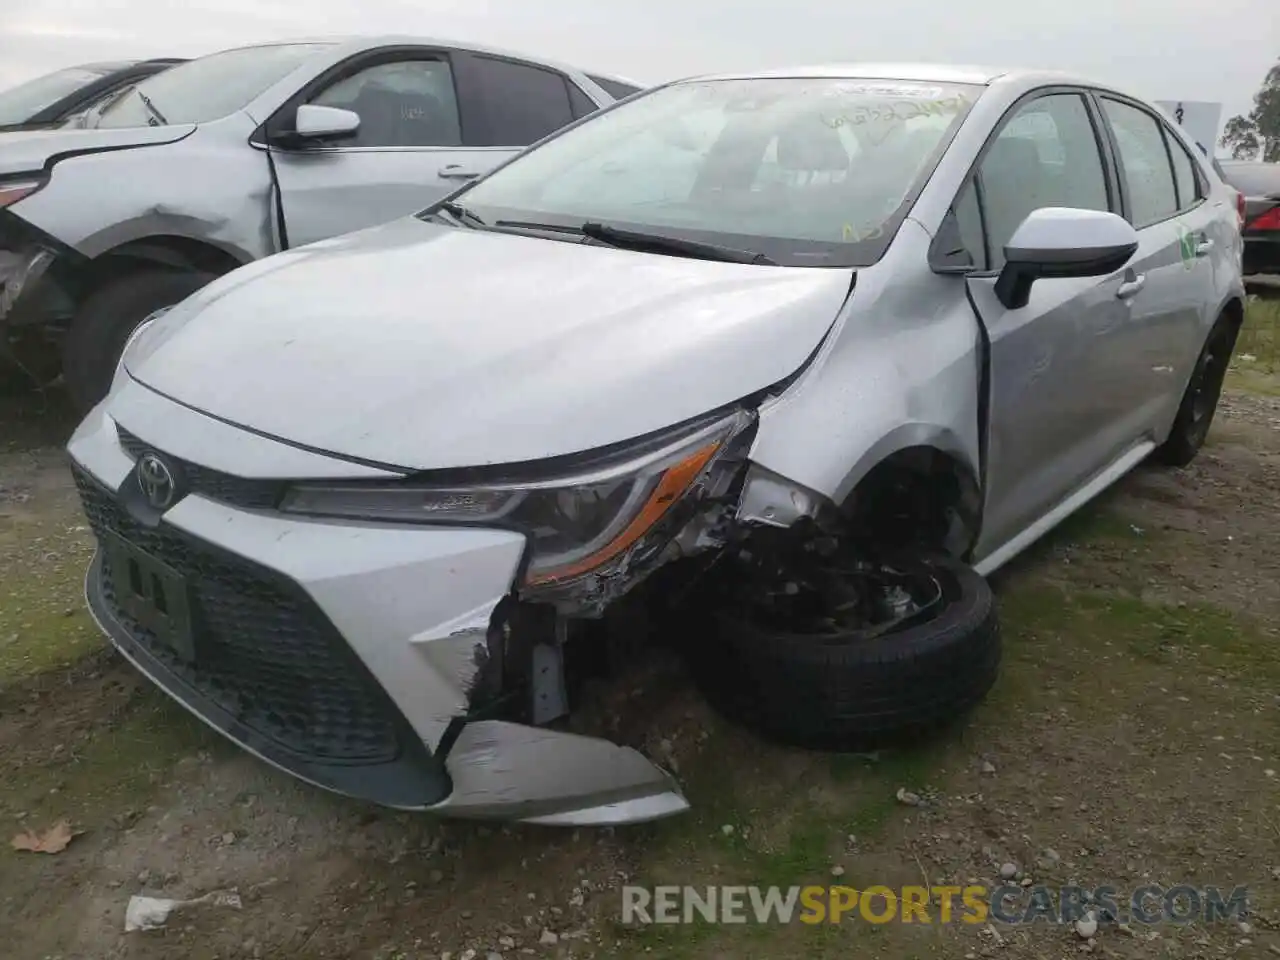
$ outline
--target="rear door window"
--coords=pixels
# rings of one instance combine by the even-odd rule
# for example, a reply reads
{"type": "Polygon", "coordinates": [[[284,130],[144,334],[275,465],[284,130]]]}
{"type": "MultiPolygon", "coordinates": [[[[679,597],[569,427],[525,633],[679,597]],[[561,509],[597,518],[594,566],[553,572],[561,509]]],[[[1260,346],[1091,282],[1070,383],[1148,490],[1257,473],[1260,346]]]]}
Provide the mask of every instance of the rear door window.
{"type": "Polygon", "coordinates": [[[476,89],[486,121],[478,132],[476,146],[493,146],[516,147],[531,144],[575,120],[575,112],[571,101],[569,81],[563,75],[551,70],[513,61],[477,56],[472,60],[476,89]]]}
{"type": "Polygon", "coordinates": [[[1102,96],[1101,103],[1117,143],[1123,184],[1128,201],[1130,220],[1139,229],[1175,216],[1179,207],[1173,169],[1159,120],[1152,114],[1133,105],[1102,96]]]}
{"type": "Polygon", "coordinates": [[[1167,140],[1172,161],[1179,213],[1197,205],[1204,198],[1196,163],[1188,151],[1174,134],[1166,128],[1164,132],[1167,140]]]}

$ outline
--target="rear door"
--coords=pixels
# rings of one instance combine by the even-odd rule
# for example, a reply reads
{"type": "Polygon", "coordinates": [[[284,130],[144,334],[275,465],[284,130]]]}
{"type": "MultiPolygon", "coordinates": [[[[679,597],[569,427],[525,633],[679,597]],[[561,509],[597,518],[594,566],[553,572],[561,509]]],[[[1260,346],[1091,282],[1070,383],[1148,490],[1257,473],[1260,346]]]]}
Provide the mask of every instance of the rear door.
{"type": "Polygon", "coordinates": [[[969,181],[952,208],[974,270],[967,280],[970,297],[988,335],[990,376],[983,532],[976,549],[979,559],[1006,543],[1107,467],[1133,439],[1134,386],[1124,358],[1132,349],[1125,271],[1101,278],[1040,279],[1032,286],[1029,304],[1016,310],[1004,307],[994,293],[995,281],[1004,263],[1004,248],[1027,215],[1041,207],[1069,207],[1108,211],[1119,206],[1098,118],[1085,90],[1056,88],[1031,95],[1014,106],[984,149],[969,181]]]}
{"type": "Polygon", "coordinates": [[[1220,232],[1231,221],[1206,201],[1208,186],[1202,171],[1164,119],[1143,106],[1106,92],[1096,95],[1115,156],[1124,214],[1138,231],[1140,246],[1130,266],[1146,285],[1130,300],[1126,360],[1136,385],[1142,386],[1135,411],[1141,426],[1155,435],[1172,420],[1217,308],[1213,258],[1229,250],[1231,238],[1220,232]]]}

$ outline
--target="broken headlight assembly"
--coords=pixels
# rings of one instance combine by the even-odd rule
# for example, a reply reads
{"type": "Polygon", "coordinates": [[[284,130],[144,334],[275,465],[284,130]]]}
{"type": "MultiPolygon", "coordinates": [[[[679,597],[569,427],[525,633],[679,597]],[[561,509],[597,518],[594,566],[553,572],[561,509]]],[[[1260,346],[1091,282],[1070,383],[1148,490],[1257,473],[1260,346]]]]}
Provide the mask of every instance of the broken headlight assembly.
{"type": "Polygon", "coordinates": [[[10,180],[0,180],[0,209],[7,207],[31,195],[43,187],[46,181],[42,178],[25,177],[20,179],[10,180]]]}
{"type": "Polygon", "coordinates": [[[713,465],[719,455],[755,418],[740,410],[731,415],[602,459],[598,464],[564,476],[476,485],[431,485],[406,481],[386,483],[309,483],[292,486],[281,503],[282,511],[304,515],[436,525],[463,525],[517,530],[529,538],[529,556],[524,579],[525,586],[554,585],[592,572],[640,542],[713,465]]]}

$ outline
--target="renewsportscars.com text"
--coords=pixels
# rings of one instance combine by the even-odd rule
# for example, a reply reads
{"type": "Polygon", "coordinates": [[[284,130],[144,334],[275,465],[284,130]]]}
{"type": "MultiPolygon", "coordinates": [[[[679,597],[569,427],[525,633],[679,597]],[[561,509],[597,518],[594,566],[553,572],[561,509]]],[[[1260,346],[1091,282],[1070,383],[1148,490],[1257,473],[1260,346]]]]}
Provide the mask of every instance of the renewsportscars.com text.
{"type": "Polygon", "coordinates": [[[1101,923],[1180,923],[1243,920],[1248,914],[1248,888],[1235,887],[1225,894],[1217,887],[1147,885],[1127,890],[1114,887],[982,886],[872,886],[859,890],[850,886],[727,886],[696,887],[688,886],[623,886],[621,919],[624,924],[672,924],[705,923],[736,924],[840,923],[847,920],[871,923],[978,923],[1026,924],[1041,920],[1053,923],[1069,923],[1091,914],[1101,923]]]}

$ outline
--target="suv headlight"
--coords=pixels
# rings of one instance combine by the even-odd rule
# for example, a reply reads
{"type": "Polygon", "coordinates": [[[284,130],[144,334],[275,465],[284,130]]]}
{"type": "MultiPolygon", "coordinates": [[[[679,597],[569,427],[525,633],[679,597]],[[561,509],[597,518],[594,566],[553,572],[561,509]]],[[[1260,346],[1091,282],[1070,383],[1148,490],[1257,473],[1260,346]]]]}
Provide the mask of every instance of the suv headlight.
{"type": "Polygon", "coordinates": [[[0,181],[0,209],[7,207],[35,193],[45,185],[46,180],[40,176],[36,178],[0,181]]]}
{"type": "Polygon", "coordinates": [[[293,486],[282,500],[281,509],[295,514],[440,525],[465,525],[518,530],[529,538],[531,550],[524,583],[534,586],[567,580],[592,571],[634,545],[682,498],[732,439],[755,420],[749,413],[738,413],[632,449],[597,466],[559,477],[474,485],[431,485],[407,481],[384,483],[307,483],[293,486]]]}

